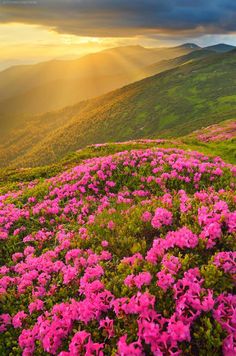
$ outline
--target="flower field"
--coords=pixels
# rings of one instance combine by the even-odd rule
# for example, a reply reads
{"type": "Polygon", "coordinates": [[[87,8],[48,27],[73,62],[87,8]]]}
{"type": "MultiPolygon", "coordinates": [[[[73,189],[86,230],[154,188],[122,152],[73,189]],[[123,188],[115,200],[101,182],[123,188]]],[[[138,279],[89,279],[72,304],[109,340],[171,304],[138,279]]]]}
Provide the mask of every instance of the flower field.
{"type": "Polygon", "coordinates": [[[223,123],[212,125],[206,128],[204,128],[196,132],[195,135],[199,141],[206,142],[219,142],[227,140],[231,140],[236,138],[236,121],[234,120],[225,120],[227,121],[223,121],[223,123]]]}
{"type": "Polygon", "coordinates": [[[105,157],[92,158],[54,177],[20,184],[19,189],[0,196],[0,238],[1,252],[0,285],[1,310],[0,323],[0,355],[58,355],[62,356],[93,355],[157,355],[221,355],[232,356],[236,354],[236,297],[235,293],[236,269],[236,167],[224,162],[219,158],[209,158],[200,153],[171,148],[152,148],[119,152],[105,157]]]}

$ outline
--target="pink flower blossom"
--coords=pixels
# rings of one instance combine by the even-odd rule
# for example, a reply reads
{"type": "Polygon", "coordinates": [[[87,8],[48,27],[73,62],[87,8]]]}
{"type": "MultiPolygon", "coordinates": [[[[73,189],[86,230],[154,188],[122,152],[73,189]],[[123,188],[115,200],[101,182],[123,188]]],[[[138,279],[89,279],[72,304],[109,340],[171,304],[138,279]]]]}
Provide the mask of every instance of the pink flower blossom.
{"type": "Polygon", "coordinates": [[[22,323],[24,319],[26,319],[28,315],[23,311],[19,311],[12,319],[12,324],[14,327],[15,328],[20,328],[22,327],[22,323]]]}
{"type": "Polygon", "coordinates": [[[185,341],[191,342],[190,341],[190,324],[185,324],[181,321],[178,321],[174,320],[170,322],[168,326],[168,332],[173,340],[180,341],[178,342],[185,341]]]}
{"type": "Polygon", "coordinates": [[[131,275],[127,276],[125,280],[124,279],[124,284],[130,287],[135,286],[139,289],[144,285],[149,285],[151,282],[152,277],[150,273],[148,272],[142,272],[137,275],[131,275]]]}
{"type": "Polygon", "coordinates": [[[143,356],[142,346],[140,342],[135,342],[128,344],[127,343],[127,335],[125,335],[121,337],[118,342],[118,355],[123,356],[127,355],[128,356],[134,355],[135,356],[143,356]]]}
{"type": "Polygon", "coordinates": [[[104,328],[107,334],[108,334],[108,338],[110,338],[114,336],[114,321],[111,319],[107,317],[104,319],[100,320],[100,328],[104,328]]]}
{"type": "Polygon", "coordinates": [[[161,228],[164,224],[165,225],[167,226],[172,224],[173,217],[171,212],[163,208],[157,208],[151,222],[152,226],[157,229],[161,228]]]}
{"type": "Polygon", "coordinates": [[[44,306],[44,302],[42,300],[38,299],[37,298],[34,302],[30,303],[28,308],[31,315],[34,311],[40,311],[42,310],[44,306]]]}
{"type": "Polygon", "coordinates": [[[151,221],[152,217],[152,214],[149,212],[147,211],[143,213],[141,218],[143,222],[147,222],[151,221]]]}
{"type": "Polygon", "coordinates": [[[108,229],[113,230],[114,230],[116,225],[115,224],[112,220],[110,220],[107,225],[108,229]]]}
{"type": "Polygon", "coordinates": [[[164,271],[161,271],[157,273],[157,280],[158,278],[157,284],[159,287],[165,291],[174,283],[174,279],[171,274],[164,271]]]}

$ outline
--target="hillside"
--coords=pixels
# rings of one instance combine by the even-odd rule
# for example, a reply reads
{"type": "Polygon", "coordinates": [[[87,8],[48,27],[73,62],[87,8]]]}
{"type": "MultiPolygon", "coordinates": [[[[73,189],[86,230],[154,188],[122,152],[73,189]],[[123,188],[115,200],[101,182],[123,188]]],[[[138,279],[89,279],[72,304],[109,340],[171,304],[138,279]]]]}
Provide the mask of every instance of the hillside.
{"type": "Polygon", "coordinates": [[[62,109],[66,106],[76,104],[77,102],[98,96],[136,81],[172,68],[191,60],[211,55],[220,51],[223,52],[230,51],[233,47],[225,45],[214,46],[208,50],[191,43],[187,43],[180,46],[167,48],[145,48],[141,46],[127,46],[114,48],[97,53],[88,55],[76,60],[61,61],[57,60],[41,63],[35,65],[17,66],[6,70],[0,73],[0,125],[3,120],[7,121],[9,125],[14,125],[15,115],[19,116],[24,114],[29,115],[41,114],[49,111],[62,109]]]}
{"type": "Polygon", "coordinates": [[[7,131],[7,127],[12,127],[20,122],[18,120],[19,116],[40,114],[51,111],[63,109],[64,107],[78,103],[80,101],[96,97],[133,82],[146,76],[143,72],[130,70],[130,72],[123,74],[98,76],[94,77],[89,77],[78,79],[61,79],[55,80],[43,85],[35,87],[15,96],[6,99],[0,102],[0,125],[5,118],[8,117],[8,126],[4,125],[3,129],[7,131]]]}
{"type": "MultiPolygon", "coordinates": [[[[8,116],[7,125],[1,126],[2,130],[6,131],[8,127],[14,126],[15,122],[18,122],[19,116],[23,114],[30,115],[38,114],[63,108],[67,106],[72,105],[80,101],[98,96],[131,83],[173,68],[191,61],[209,56],[214,56],[214,51],[201,50],[194,48],[193,52],[179,56],[174,58],[161,60],[150,65],[143,66],[140,68],[131,63],[129,67],[117,74],[104,75],[86,76],[86,70],[84,73],[85,77],[81,78],[73,78],[53,80],[43,85],[35,87],[16,96],[11,97],[0,102],[0,125],[4,118],[8,116]]],[[[186,51],[181,47],[180,51],[186,51]]],[[[113,63],[115,73],[115,64],[113,63]]],[[[146,60],[148,63],[151,59],[146,60]]]]}
{"type": "Polygon", "coordinates": [[[221,43],[214,45],[205,47],[206,50],[208,50],[219,53],[223,53],[234,50],[235,48],[235,46],[223,43],[221,43]]]}
{"type": "Polygon", "coordinates": [[[236,214],[235,195],[235,166],[226,163],[219,158],[212,158],[198,152],[166,147],[167,141],[145,141],[113,145],[98,145],[75,154],[86,161],[73,161],[65,160],[60,172],[53,171],[53,167],[45,167],[44,175],[36,169],[18,170],[6,181],[0,196],[1,213],[0,230],[0,281],[2,309],[1,319],[0,352],[2,356],[28,354],[68,355],[95,354],[98,350],[105,355],[156,355],[176,353],[192,356],[199,355],[234,355],[234,313],[236,302],[234,295],[236,214]],[[10,180],[16,184],[9,190],[10,180]]]}
{"type": "Polygon", "coordinates": [[[146,66],[160,61],[164,59],[168,60],[191,52],[194,49],[182,46],[170,48],[159,48],[150,49],[139,46],[125,46],[106,50],[93,54],[88,55],[76,60],[55,60],[34,65],[17,66],[6,70],[0,73],[0,118],[6,115],[11,116],[17,114],[37,114],[62,108],[82,100],[91,98],[105,93],[135,81],[139,78],[144,78],[146,75],[143,70],[146,66]]]}
{"type": "Polygon", "coordinates": [[[4,99],[23,92],[31,88],[59,79],[69,79],[91,77],[112,75],[116,75],[126,73],[131,69],[141,68],[149,64],[165,59],[170,59],[193,51],[194,49],[182,46],[166,48],[145,48],[141,46],[125,46],[121,47],[117,47],[92,54],[87,55],[75,60],[54,60],[33,65],[15,66],[0,72],[0,98],[4,99]]]}
{"type": "MultiPolygon", "coordinates": [[[[213,56],[212,57],[217,54],[213,51],[205,49],[201,49],[201,50],[197,49],[192,52],[189,53],[172,59],[167,60],[163,60],[145,67],[143,70],[145,74],[144,77],[152,76],[156,74],[160,73],[164,71],[169,70],[176,67],[196,60],[205,58],[211,56],[213,56]]],[[[144,73],[140,73],[140,79],[143,74],[144,73]]]]}
{"type": "Polygon", "coordinates": [[[208,127],[196,131],[191,134],[190,137],[195,138],[200,141],[209,143],[214,142],[219,143],[223,141],[228,141],[236,139],[236,120],[234,119],[232,120],[227,120],[222,122],[218,124],[212,125],[208,127]]]}
{"type": "Polygon", "coordinates": [[[80,103],[57,112],[50,113],[28,119],[3,140],[1,147],[1,165],[35,166],[52,162],[70,152],[92,143],[112,141],[120,141],[145,137],[174,136],[182,136],[202,127],[235,117],[236,113],[236,72],[235,68],[236,58],[236,51],[228,53],[199,59],[149,78],[140,81],[100,97],[80,103]]]}
{"type": "Polygon", "coordinates": [[[236,164],[236,119],[231,120],[226,120],[217,124],[211,125],[205,128],[202,128],[196,131],[185,137],[181,138],[181,143],[179,147],[184,147],[186,146],[204,153],[210,155],[218,156],[229,162],[236,164]]]}

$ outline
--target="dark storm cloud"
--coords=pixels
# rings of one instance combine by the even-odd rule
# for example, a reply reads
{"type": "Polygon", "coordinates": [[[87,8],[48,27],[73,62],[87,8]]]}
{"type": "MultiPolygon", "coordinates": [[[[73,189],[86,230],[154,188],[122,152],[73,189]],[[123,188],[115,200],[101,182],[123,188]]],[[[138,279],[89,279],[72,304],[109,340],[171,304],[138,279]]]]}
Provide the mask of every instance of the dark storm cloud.
{"type": "Polygon", "coordinates": [[[236,0],[119,0],[25,0],[0,0],[0,23],[14,22],[35,23],[49,26],[54,28],[59,32],[71,33],[79,35],[92,36],[126,36],[138,34],[167,33],[175,34],[186,33],[192,34],[199,33],[226,33],[236,31],[236,0]]]}

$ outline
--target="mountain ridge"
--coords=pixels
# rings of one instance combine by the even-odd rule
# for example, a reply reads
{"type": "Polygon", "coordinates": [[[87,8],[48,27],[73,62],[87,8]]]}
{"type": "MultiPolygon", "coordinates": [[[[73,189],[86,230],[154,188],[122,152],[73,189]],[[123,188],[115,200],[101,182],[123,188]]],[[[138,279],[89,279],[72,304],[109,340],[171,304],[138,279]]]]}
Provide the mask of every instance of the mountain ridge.
{"type": "Polygon", "coordinates": [[[10,116],[19,115],[33,115],[42,114],[54,110],[59,110],[66,106],[75,104],[79,101],[102,95],[116,89],[181,64],[181,62],[188,60],[187,56],[195,56],[195,58],[188,58],[191,60],[208,55],[213,55],[217,53],[214,49],[206,50],[193,43],[185,43],[175,47],[153,48],[146,48],[139,45],[133,46],[122,46],[104,50],[100,52],[87,55],[78,59],[68,60],[53,60],[32,65],[22,66],[0,72],[0,121],[5,120],[9,125],[13,120],[10,116]],[[10,117],[10,123],[9,121],[5,116],[10,117]]]}
{"type": "MultiPolygon", "coordinates": [[[[42,114],[49,111],[59,110],[66,106],[75,104],[79,101],[86,100],[109,92],[134,82],[180,65],[189,60],[193,60],[207,56],[211,56],[217,53],[203,49],[192,50],[186,54],[173,58],[161,60],[146,66],[140,66],[137,68],[132,68],[120,74],[109,74],[96,77],[92,77],[86,76],[79,79],[70,77],[66,79],[61,78],[53,80],[47,83],[39,84],[35,87],[26,90],[18,95],[8,98],[0,102],[0,116],[22,114],[31,115],[42,114]]],[[[122,48],[127,51],[127,46],[122,48]]],[[[9,119],[7,124],[10,124],[9,119]]],[[[118,47],[116,50],[119,51],[118,47]]]]}
{"type": "Polygon", "coordinates": [[[228,52],[235,49],[236,48],[235,46],[223,43],[221,43],[214,45],[205,47],[205,49],[220,53],[223,53],[228,52]]]}
{"type": "Polygon", "coordinates": [[[234,52],[231,52],[197,60],[169,70],[126,86],[99,97],[81,102],[77,104],[59,111],[33,117],[31,121],[12,135],[10,141],[5,141],[1,151],[1,161],[4,162],[7,158],[12,165],[23,166],[32,166],[53,162],[67,153],[93,143],[100,143],[110,141],[123,141],[129,139],[164,137],[175,137],[182,136],[202,127],[236,117],[236,73],[235,69],[236,57],[234,52]]]}

